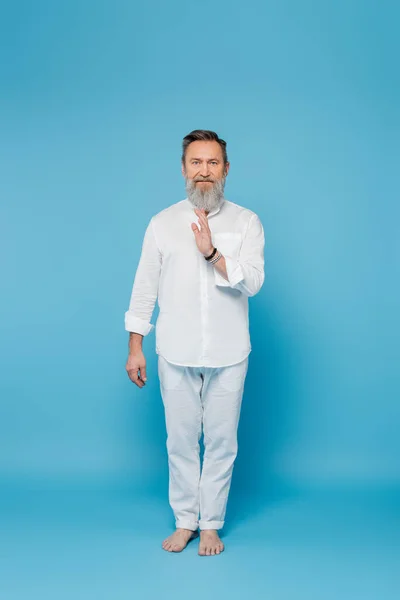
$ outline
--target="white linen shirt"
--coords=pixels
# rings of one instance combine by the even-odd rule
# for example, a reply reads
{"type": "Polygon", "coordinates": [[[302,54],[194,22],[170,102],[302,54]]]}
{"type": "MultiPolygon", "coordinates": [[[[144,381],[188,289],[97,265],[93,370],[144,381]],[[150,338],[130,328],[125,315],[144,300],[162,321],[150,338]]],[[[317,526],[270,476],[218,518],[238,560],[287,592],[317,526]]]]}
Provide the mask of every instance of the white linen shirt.
{"type": "Polygon", "coordinates": [[[172,363],[184,366],[220,367],[235,364],[245,359],[251,351],[248,312],[248,297],[253,296],[259,291],[264,281],[264,231],[259,217],[250,210],[224,199],[219,207],[209,213],[208,218],[213,243],[224,256],[229,280],[225,279],[204,257],[197,247],[191,223],[199,224],[194,205],[187,198],[168,207],[152,217],[145,232],[140,259],[134,280],[129,309],[125,314],[125,330],[146,336],[154,327],[150,322],[158,296],[159,314],[156,324],[156,352],[172,363]]]}

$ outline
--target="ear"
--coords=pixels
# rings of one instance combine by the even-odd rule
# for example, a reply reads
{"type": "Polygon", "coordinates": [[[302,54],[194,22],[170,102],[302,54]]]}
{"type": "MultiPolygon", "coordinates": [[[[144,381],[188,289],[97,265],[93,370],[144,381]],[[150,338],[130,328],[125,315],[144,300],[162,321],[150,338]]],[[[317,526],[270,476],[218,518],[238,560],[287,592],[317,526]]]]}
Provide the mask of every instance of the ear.
{"type": "Polygon", "coordinates": [[[183,160],[181,163],[181,172],[184,178],[186,175],[185,166],[183,160]]]}
{"type": "Polygon", "coordinates": [[[228,161],[225,165],[225,176],[227,176],[230,168],[230,164],[228,161]]]}

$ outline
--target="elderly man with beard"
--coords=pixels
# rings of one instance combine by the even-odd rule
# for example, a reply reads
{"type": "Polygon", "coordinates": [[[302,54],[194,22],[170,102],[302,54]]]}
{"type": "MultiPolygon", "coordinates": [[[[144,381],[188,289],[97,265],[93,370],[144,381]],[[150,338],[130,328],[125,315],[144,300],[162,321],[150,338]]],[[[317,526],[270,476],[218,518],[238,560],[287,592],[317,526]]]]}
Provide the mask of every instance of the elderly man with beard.
{"type": "Polygon", "coordinates": [[[176,520],[176,531],[161,544],[167,552],[181,552],[200,530],[199,555],[218,555],[225,548],[217,532],[223,527],[234,462],[237,454],[237,431],[244,385],[251,349],[248,314],[248,298],[259,292],[264,280],[264,232],[259,217],[252,211],[224,198],[224,188],[230,165],[227,158],[226,143],[216,133],[206,130],[194,130],[183,139],[182,172],[186,182],[187,198],[168,207],[151,218],[145,233],[141,255],[134,281],[129,309],[125,314],[125,329],[130,332],[126,370],[131,380],[142,390],[147,381],[146,362],[142,347],[143,338],[154,328],[150,321],[158,297],[159,313],[156,325],[156,351],[158,355],[158,373],[166,420],[169,473],[169,500],[176,520]],[[201,469],[199,442],[203,432],[204,436],[204,455],[201,469]]]}

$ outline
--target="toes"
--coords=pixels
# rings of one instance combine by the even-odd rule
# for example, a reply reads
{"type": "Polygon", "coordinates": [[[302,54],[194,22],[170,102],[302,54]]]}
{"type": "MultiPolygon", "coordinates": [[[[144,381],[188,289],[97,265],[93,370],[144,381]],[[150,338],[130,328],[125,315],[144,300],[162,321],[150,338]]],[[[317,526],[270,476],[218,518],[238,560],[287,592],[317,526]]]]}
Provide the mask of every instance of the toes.
{"type": "Polygon", "coordinates": [[[203,533],[201,536],[201,540],[199,544],[199,549],[198,554],[202,556],[213,556],[218,555],[224,551],[224,545],[220,539],[218,535],[211,535],[207,533],[203,533]]]}
{"type": "Polygon", "coordinates": [[[181,552],[185,546],[185,544],[180,543],[179,538],[177,541],[175,534],[163,540],[162,547],[163,549],[169,552],[181,552]]]}
{"type": "Polygon", "coordinates": [[[162,545],[163,549],[169,552],[171,552],[171,543],[169,539],[168,539],[164,541],[162,545]]]}

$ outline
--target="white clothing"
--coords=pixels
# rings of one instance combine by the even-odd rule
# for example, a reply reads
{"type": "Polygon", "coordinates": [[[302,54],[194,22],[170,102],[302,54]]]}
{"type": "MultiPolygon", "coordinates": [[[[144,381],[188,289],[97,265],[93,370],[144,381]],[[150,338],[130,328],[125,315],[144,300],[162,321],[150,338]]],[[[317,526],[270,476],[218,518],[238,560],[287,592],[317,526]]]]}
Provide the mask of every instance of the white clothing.
{"type": "Polygon", "coordinates": [[[259,217],[250,210],[224,199],[221,206],[209,213],[208,218],[213,243],[225,257],[228,281],[211,264],[207,263],[197,247],[191,223],[199,224],[193,205],[187,198],[157,213],[150,221],[145,232],[141,255],[133,286],[129,309],[125,314],[125,330],[146,336],[154,327],[150,322],[157,297],[160,310],[156,325],[156,352],[173,364],[194,367],[218,367],[232,365],[245,359],[251,351],[248,314],[248,297],[256,294],[264,282],[264,232],[259,217]]]}
{"type": "Polygon", "coordinates": [[[193,530],[202,529],[221,529],[224,524],[225,514],[233,467],[237,452],[237,434],[244,384],[248,366],[248,358],[234,365],[220,368],[198,367],[187,367],[171,364],[159,355],[158,360],[158,371],[166,417],[169,472],[169,500],[175,516],[177,527],[193,530]],[[199,442],[203,428],[204,436],[204,454],[202,471],[200,476],[200,465],[199,442]]]}

